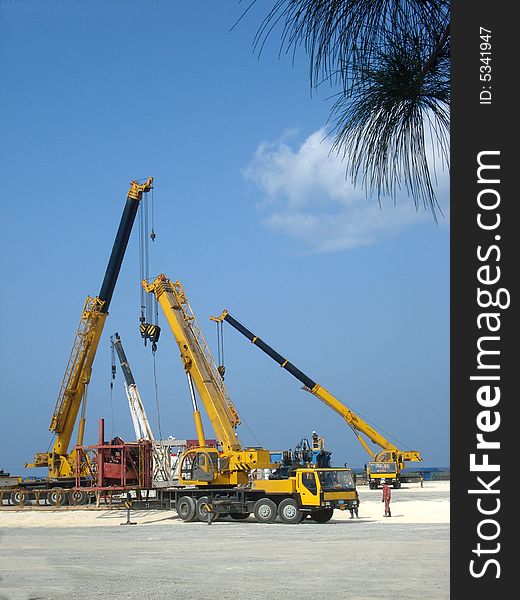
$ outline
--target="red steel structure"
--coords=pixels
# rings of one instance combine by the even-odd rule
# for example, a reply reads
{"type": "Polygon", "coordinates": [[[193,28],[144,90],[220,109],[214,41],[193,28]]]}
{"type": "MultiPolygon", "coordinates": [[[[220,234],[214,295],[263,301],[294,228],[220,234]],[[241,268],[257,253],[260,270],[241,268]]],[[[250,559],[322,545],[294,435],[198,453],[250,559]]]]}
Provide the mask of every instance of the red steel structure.
{"type": "Polygon", "coordinates": [[[120,491],[146,489],[152,489],[152,443],[146,439],[135,442],[124,442],[119,436],[108,442],[104,441],[104,419],[99,419],[99,437],[98,444],[87,446],[77,446],[76,450],[78,457],[76,464],[76,489],[92,491],[120,491]],[[86,477],[85,472],[89,473],[86,477]]]}

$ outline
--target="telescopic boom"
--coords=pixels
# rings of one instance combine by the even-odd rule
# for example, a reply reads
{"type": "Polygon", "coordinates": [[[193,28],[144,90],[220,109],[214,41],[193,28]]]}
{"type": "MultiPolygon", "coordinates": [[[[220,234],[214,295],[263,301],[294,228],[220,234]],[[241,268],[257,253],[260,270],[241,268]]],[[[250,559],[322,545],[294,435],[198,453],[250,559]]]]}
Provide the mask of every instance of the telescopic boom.
{"type": "Polygon", "coordinates": [[[153,178],[149,177],[144,184],[132,181],[100,291],[97,297],[88,296],[84,306],[52,418],[49,428],[56,435],[52,450],[48,452],[35,454],[35,463],[26,464],[26,467],[49,467],[49,478],[67,478],[76,476],[75,451],[67,452],[80,409],[81,413],[78,428],[77,444],[82,446],[84,433],[87,390],[92,370],[92,366],[128,242],[142,194],[152,189],[153,178]]]}
{"type": "Polygon", "coordinates": [[[358,439],[372,459],[384,461],[389,460],[397,462],[402,470],[404,461],[422,461],[419,451],[402,451],[369,425],[328,391],[310,378],[243,325],[225,309],[219,317],[210,317],[212,321],[220,322],[225,321],[238,331],[302,383],[305,389],[309,391],[342,417],[351,428],[358,439]],[[363,434],[383,450],[376,455],[371,449],[361,434],[363,434]]]}

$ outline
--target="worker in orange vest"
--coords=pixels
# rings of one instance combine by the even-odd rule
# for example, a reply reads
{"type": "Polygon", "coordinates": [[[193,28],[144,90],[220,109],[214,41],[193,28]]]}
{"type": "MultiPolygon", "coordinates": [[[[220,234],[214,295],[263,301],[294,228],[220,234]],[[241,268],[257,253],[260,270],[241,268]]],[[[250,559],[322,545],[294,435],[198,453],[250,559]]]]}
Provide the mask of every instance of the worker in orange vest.
{"type": "Polygon", "coordinates": [[[391,497],[391,491],[390,487],[384,478],[382,481],[382,490],[383,494],[382,498],[382,502],[384,502],[385,508],[385,512],[384,517],[391,517],[390,503],[391,497]]]}

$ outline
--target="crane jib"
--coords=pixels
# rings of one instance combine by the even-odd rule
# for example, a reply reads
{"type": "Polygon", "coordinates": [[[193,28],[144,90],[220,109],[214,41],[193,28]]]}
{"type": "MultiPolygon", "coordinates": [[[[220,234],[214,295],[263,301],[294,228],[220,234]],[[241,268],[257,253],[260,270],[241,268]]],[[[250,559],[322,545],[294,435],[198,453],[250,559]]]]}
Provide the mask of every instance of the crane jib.
{"type": "Polygon", "coordinates": [[[227,313],[224,319],[226,321],[274,360],[308,388],[311,390],[318,384],[307,376],[262,340],[256,336],[228,313],[227,313]]]}
{"type": "Polygon", "coordinates": [[[115,287],[122,263],[132,228],[140,202],[137,200],[128,196],[113,246],[111,254],[99,294],[99,298],[105,302],[100,312],[107,313],[115,287]]]}
{"type": "Polygon", "coordinates": [[[132,373],[118,333],[116,333],[115,336],[114,347],[120,361],[121,367],[127,386],[136,385],[134,378],[132,373]]]}

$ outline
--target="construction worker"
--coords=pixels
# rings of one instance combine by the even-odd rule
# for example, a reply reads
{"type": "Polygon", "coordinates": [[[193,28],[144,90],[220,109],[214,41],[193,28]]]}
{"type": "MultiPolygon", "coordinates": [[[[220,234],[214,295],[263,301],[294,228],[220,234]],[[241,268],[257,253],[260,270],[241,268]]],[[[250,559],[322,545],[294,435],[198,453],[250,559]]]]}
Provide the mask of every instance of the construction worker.
{"type": "Polygon", "coordinates": [[[382,502],[384,502],[385,510],[384,517],[391,517],[390,503],[391,497],[391,491],[390,487],[385,479],[381,480],[382,486],[382,491],[383,495],[382,498],[382,502]]]}

